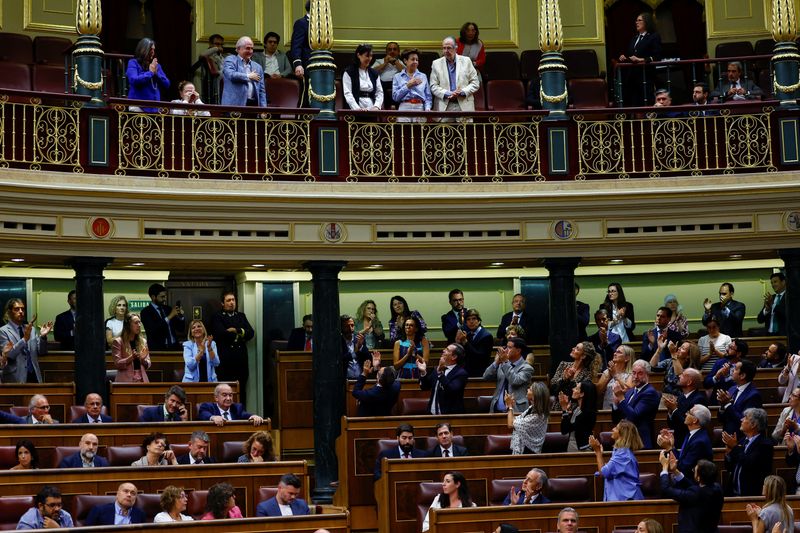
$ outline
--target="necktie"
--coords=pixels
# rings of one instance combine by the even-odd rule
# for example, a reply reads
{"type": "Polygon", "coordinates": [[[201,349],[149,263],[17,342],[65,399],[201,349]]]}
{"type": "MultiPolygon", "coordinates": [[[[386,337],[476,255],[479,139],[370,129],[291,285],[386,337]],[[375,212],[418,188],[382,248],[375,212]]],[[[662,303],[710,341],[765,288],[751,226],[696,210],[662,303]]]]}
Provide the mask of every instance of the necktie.
{"type": "Polygon", "coordinates": [[[167,320],[167,315],[163,308],[159,305],[157,305],[156,308],[158,312],[162,319],[167,322],[167,337],[166,341],[171,345],[175,344],[175,340],[172,333],[171,326],[167,320]]]}
{"type": "Polygon", "coordinates": [[[27,363],[26,369],[28,373],[33,373],[34,369],[31,356],[30,358],[30,351],[27,343],[24,338],[24,330],[21,324],[18,328],[20,338],[24,343],[22,349],[22,354],[27,357],[26,363],[27,363]]]}
{"type": "Polygon", "coordinates": [[[732,396],[731,400],[731,404],[735,404],[736,400],[738,399],[739,391],[738,387],[737,387],[732,396]]]}
{"type": "Polygon", "coordinates": [[[312,351],[312,338],[310,337],[306,337],[304,348],[304,351],[308,351],[306,352],[312,351]]]}
{"type": "Polygon", "coordinates": [[[691,434],[687,434],[687,435],[684,440],[680,449],[681,451],[682,452],[687,446],[691,436],[691,434]]]}
{"type": "Polygon", "coordinates": [[[777,333],[777,324],[775,318],[775,311],[778,306],[779,305],[783,295],[775,295],[774,302],[771,310],[770,317],[770,333],[777,333]]]}
{"type": "Polygon", "coordinates": [[[512,319],[511,325],[518,325],[519,321],[519,315],[517,315],[515,314],[512,319]]]}
{"type": "Polygon", "coordinates": [[[445,457],[449,457],[450,455],[450,453],[448,449],[444,449],[443,452],[443,456],[445,457]]]}
{"type": "Polygon", "coordinates": [[[410,458],[410,454],[408,453],[404,453],[403,459],[404,458],[408,459],[410,458]]]}
{"type": "Polygon", "coordinates": [[[637,48],[641,41],[643,37],[642,38],[642,34],[639,34],[635,43],[634,48],[634,52],[636,48],[637,48]]]}
{"type": "Polygon", "coordinates": [[[230,420],[230,416],[228,411],[224,411],[223,414],[223,419],[227,421],[230,420]]]}

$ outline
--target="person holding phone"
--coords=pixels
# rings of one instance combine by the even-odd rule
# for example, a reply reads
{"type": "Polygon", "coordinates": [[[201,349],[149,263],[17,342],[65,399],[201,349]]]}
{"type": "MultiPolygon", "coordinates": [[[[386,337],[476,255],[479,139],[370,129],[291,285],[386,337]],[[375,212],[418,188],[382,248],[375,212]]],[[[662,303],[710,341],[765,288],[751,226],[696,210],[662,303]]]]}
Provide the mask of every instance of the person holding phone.
{"type": "Polygon", "coordinates": [[[178,339],[183,336],[186,328],[186,320],[179,300],[172,306],[167,305],[167,290],[162,284],[154,283],[147,290],[152,303],[141,310],[141,320],[147,335],[147,342],[151,350],[178,350],[182,348],[178,339]]]}
{"type": "MultiPolygon", "coordinates": [[[[184,80],[179,83],[178,90],[180,97],[179,99],[172,100],[171,103],[195,104],[200,105],[205,105],[200,98],[200,96],[192,82],[184,80]]],[[[203,116],[207,117],[210,116],[210,112],[201,110],[187,109],[182,107],[180,108],[173,108],[170,114],[179,115],[203,116]]]]}
{"type": "Polygon", "coordinates": [[[430,355],[430,344],[421,328],[420,321],[413,315],[405,319],[402,332],[399,339],[394,343],[393,356],[393,364],[395,368],[399,373],[398,377],[402,379],[419,379],[419,373],[416,363],[420,359],[427,363],[430,355]]]}
{"type": "Polygon", "coordinates": [[[165,395],[165,400],[163,404],[145,408],[139,418],[139,422],[176,422],[188,420],[188,412],[186,408],[186,394],[182,387],[173,384],[168,390],[165,395]]]}
{"type": "Polygon", "coordinates": [[[146,436],[142,443],[141,447],[144,454],[140,459],[131,463],[131,466],[157,466],[178,465],[175,454],[170,448],[169,442],[164,434],[159,432],[155,432],[146,436]]]}

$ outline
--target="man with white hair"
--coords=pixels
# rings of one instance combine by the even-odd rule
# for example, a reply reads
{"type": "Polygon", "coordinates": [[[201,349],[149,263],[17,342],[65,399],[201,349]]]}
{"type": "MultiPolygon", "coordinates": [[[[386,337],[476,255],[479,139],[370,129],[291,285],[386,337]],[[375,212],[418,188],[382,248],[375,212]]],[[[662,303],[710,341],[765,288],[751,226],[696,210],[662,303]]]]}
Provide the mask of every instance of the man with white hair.
{"type": "Polygon", "coordinates": [[[685,368],[678,378],[678,386],[682,392],[677,395],[661,394],[667,411],[667,423],[670,429],[674,431],[674,442],[682,443],[689,431],[685,423],[685,415],[693,406],[699,404],[706,405],[708,400],[702,388],[703,378],[699,370],[692,368],[685,368]]]}
{"type": "Polygon", "coordinates": [[[29,413],[25,419],[25,424],[58,424],[59,420],[53,418],[50,414],[50,407],[48,399],[43,395],[39,394],[35,394],[30,398],[29,405],[29,413]]]}
{"type": "Polygon", "coordinates": [[[579,518],[578,513],[573,507],[565,507],[559,512],[557,522],[557,533],[578,533],[578,522],[579,518]]]}
{"type": "Polygon", "coordinates": [[[618,382],[614,384],[614,400],[612,406],[612,419],[615,424],[621,420],[625,419],[633,423],[637,428],[645,449],[650,449],[654,447],[653,422],[657,413],[660,401],[660,394],[649,382],[650,364],[646,361],[639,359],[633,363],[631,373],[634,386],[626,391],[622,387],[618,382]]]}
{"type": "Polygon", "coordinates": [[[705,459],[713,462],[713,454],[711,442],[706,427],[711,418],[710,410],[704,405],[698,404],[693,406],[685,413],[684,424],[688,429],[688,433],[683,440],[679,450],[675,448],[676,441],[674,435],[667,430],[663,430],[657,439],[660,446],[667,451],[673,451],[678,461],[678,469],[686,476],[692,478],[695,466],[700,459],[705,459]]]}
{"type": "Polygon", "coordinates": [[[509,494],[504,501],[502,505],[539,504],[550,503],[550,500],[542,493],[547,487],[548,478],[546,474],[542,469],[536,468],[532,468],[527,474],[523,482],[519,491],[516,491],[514,486],[510,489],[509,494]]]}
{"type": "Polygon", "coordinates": [[[459,56],[456,51],[456,43],[454,37],[446,37],[442,43],[443,56],[433,62],[430,79],[431,91],[434,97],[434,111],[471,112],[475,110],[473,95],[480,89],[480,78],[469,57],[459,56]]]}
{"type": "Polygon", "coordinates": [[[223,73],[224,83],[221,104],[228,106],[251,106],[266,107],[268,101],[265,86],[263,68],[256,62],[251,60],[254,49],[253,41],[249,36],[242,36],[236,43],[236,54],[226,57],[223,64],[223,73]]]}

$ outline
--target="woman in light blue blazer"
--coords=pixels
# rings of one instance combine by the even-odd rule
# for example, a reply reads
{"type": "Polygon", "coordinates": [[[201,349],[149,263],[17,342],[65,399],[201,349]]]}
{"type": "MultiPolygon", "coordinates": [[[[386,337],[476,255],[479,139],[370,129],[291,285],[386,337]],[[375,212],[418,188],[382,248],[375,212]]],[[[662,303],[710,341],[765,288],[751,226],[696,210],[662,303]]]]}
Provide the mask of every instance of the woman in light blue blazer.
{"type": "Polygon", "coordinates": [[[185,368],[182,382],[216,382],[217,378],[215,369],[219,364],[219,358],[217,354],[217,347],[212,337],[208,335],[202,320],[193,320],[190,324],[190,339],[183,343],[185,368]],[[201,376],[201,368],[205,368],[205,376],[201,376]]]}

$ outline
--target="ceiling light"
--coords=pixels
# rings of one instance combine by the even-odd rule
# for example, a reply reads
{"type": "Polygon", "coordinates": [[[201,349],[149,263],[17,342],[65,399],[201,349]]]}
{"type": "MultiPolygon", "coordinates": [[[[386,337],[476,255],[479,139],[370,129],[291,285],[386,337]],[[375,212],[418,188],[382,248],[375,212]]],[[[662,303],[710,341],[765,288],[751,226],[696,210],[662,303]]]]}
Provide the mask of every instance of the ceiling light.
{"type": "Polygon", "coordinates": [[[265,264],[255,263],[257,264],[251,264],[251,267],[257,268],[261,268],[265,267],[265,264]]]}
{"type": "Polygon", "coordinates": [[[729,258],[730,257],[732,259],[741,259],[742,257],[742,255],[740,254],[730,254],[729,258]]]}
{"type": "Polygon", "coordinates": [[[608,260],[610,263],[617,264],[623,263],[625,261],[622,259],[616,258],[608,260]]]}
{"type": "Polygon", "coordinates": [[[144,266],[146,264],[142,262],[134,262],[136,263],[131,263],[130,267],[131,266],[136,267],[144,266]]]}
{"type": "Polygon", "coordinates": [[[23,258],[11,258],[10,261],[13,262],[18,263],[23,262],[26,260],[23,258]]]}
{"type": "Polygon", "coordinates": [[[503,262],[492,262],[489,266],[496,267],[504,266],[505,263],[503,262]]]}

